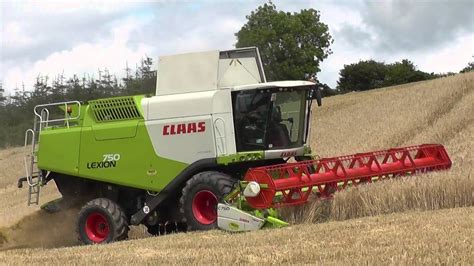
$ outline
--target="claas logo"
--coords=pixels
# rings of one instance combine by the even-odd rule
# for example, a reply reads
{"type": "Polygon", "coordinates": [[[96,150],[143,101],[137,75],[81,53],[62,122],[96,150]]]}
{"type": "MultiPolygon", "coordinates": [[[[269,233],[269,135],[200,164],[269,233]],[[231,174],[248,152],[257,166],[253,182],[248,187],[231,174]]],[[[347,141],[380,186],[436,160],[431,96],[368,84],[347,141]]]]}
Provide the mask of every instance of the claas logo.
{"type": "Polygon", "coordinates": [[[206,129],[205,122],[190,122],[192,123],[172,124],[168,125],[164,125],[163,130],[163,135],[176,135],[183,134],[198,133],[205,132],[206,129]]]}

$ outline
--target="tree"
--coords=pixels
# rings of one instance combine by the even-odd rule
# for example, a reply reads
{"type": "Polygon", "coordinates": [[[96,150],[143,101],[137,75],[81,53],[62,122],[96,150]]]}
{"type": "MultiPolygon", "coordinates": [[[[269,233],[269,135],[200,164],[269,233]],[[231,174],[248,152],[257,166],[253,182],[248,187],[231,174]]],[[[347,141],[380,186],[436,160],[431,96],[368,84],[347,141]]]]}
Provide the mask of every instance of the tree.
{"type": "Polygon", "coordinates": [[[331,89],[330,86],[324,83],[320,83],[320,86],[322,97],[328,97],[333,96],[339,94],[339,91],[334,89],[331,89]]]}
{"type": "Polygon", "coordinates": [[[118,88],[115,87],[116,83],[114,77],[112,76],[107,68],[103,69],[105,70],[98,70],[99,75],[99,79],[96,80],[95,83],[97,86],[98,97],[102,98],[114,96],[118,92],[118,88]]]}
{"type": "Polygon", "coordinates": [[[304,79],[305,75],[317,74],[320,70],[320,63],[332,53],[329,47],[333,40],[329,32],[328,26],[320,21],[320,13],[314,9],[306,9],[293,13],[277,11],[275,6],[271,1],[258,8],[245,18],[249,21],[235,34],[237,38],[236,48],[252,46],[258,47],[263,63],[266,75],[268,80],[287,80],[304,79]]]}
{"type": "Polygon", "coordinates": [[[430,74],[417,70],[413,62],[412,62],[407,59],[404,59],[400,62],[396,62],[392,64],[387,65],[387,72],[385,77],[384,86],[388,86],[402,84],[429,79],[430,74]]]}
{"type": "MultiPolygon", "coordinates": [[[[33,88],[25,89],[24,84],[21,88],[16,88],[10,102],[3,104],[1,100],[3,92],[3,87],[0,81],[0,120],[3,124],[0,128],[0,149],[6,145],[21,145],[24,141],[24,131],[32,126],[34,115],[32,114],[35,105],[68,100],[78,100],[84,102],[89,100],[121,95],[131,95],[144,94],[154,92],[156,83],[156,71],[152,69],[152,59],[146,56],[136,69],[136,76],[134,77],[130,74],[132,70],[127,67],[126,72],[126,78],[121,82],[118,81],[115,74],[111,73],[108,69],[98,69],[98,79],[93,76],[85,75],[80,79],[75,73],[72,77],[66,77],[63,73],[50,80],[49,76],[38,75],[33,88]]],[[[50,110],[54,116],[64,114],[62,110],[54,108],[50,110]]]]}
{"type": "MultiPolygon", "coordinates": [[[[36,81],[37,82],[33,85],[34,89],[32,93],[32,98],[34,98],[36,102],[41,103],[50,102],[49,96],[53,93],[52,88],[52,87],[48,85],[48,82],[49,78],[46,74],[46,76],[38,75],[36,81]]],[[[25,91],[24,89],[23,87],[23,91],[25,91]]]]}
{"type": "Polygon", "coordinates": [[[428,73],[418,70],[417,69],[414,63],[407,59],[403,59],[402,61],[390,64],[386,64],[383,62],[377,62],[373,60],[361,61],[360,62],[348,65],[344,65],[344,68],[340,70],[340,77],[338,83],[338,88],[342,93],[352,91],[359,91],[368,90],[385,86],[390,86],[425,80],[432,79],[440,76],[433,73],[428,73]]]}
{"type": "Polygon", "coordinates": [[[156,74],[154,70],[152,70],[152,64],[153,62],[151,57],[146,56],[144,60],[142,57],[140,67],[138,67],[138,70],[141,78],[153,78],[156,74]]]}
{"type": "Polygon", "coordinates": [[[69,78],[66,82],[67,86],[66,94],[68,100],[76,100],[83,101],[85,100],[84,89],[85,80],[84,79],[81,86],[81,82],[76,74],[74,74],[73,77],[69,78]]]}
{"type": "Polygon", "coordinates": [[[0,105],[2,105],[6,99],[3,95],[4,93],[3,85],[1,81],[0,82],[0,105]]]}
{"type": "Polygon", "coordinates": [[[338,85],[338,89],[342,92],[357,91],[361,91],[368,90],[376,88],[383,86],[385,77],[387,72],[387,66],[383,63],[372,60],[366,61],[360,61],[357,63],[346,65],[341,69],[339,73],[340,77],[337,83],[338,85]]]}
{"type": "Polygon", "coordinates": [[[469,62],[467,66],[460,71],[460,73],[466,73],[474,70],[474,62],[469,62]]]}
{"type": "Polygon", "coordinates": [[[157,78],[157,70],[152,70],[152,66],[153,62],[151,57],[146,56],[144,60],[143,57],[140,64],[141,65],[136,67],[135,78],[128,74],[130,70],[126,65],[126,77],[122,79],[124,86],[122,94],[128,95],[147,94],[154,94],[157,78]]]}

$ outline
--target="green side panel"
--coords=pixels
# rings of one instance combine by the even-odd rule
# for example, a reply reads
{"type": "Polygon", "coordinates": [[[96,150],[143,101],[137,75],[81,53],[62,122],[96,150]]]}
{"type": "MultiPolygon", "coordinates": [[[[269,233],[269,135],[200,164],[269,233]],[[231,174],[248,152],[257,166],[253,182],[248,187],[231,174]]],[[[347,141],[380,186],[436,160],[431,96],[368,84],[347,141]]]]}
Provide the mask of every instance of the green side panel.
{"type": "Polygon", "coordinates": [[[71,127],[69,128],[64,127],[60,128],[57,128],[41,131],[38,153],[38,168],[73,175],[78,175],[79,150],[81,134],[81,127],[71,127]]]}
{"type": "Polygon", "coordinates": [[[135,102],[139,112],[142,118],[144,116],[143,107],[142,109],[141,100],[144,98],[146,98],[150,96],[142,95],[135,95],[137,96],[133,96],[133,98],[135,102]]]}
{"type": "Polygon", "coordinates": [[[118,121],[122,121],[140,119],[142,118],[141,108],[139,109],[141,99],[140,96],[127,96],[125,97],[118,97],[102,99],[95,100],[89,101],[89,106],[95,121],[98,123],[102,123],[118,121]]]}
{"type": "MultiPolygon", "coordinates": [[[[83,127],[81,141],[79,168],[79,176],[83,177],[116,184],[153,191],[160,191],[168,184],[183,170],[188,166],[187,164],[163,158],[157,156],[154,150],[149,136],[143,121],[140,121],[136,127],[136,135],[132,137],[101,140],[96,139],[96,131],[105,130],[111,130],[108,124],[103,124],[103,129],[98,125],[87,127],[83,127]]],[[[126,135],[129,129],[124,129],[123,133],[113,133],[126,135]]],[[[118,125],[114,130],[122,131],[118,125]]],[[[130,122],[119,122],[124,125],[130,122]]]]}
{"type": "Polygon", "coordinates": [[[264,151],[254,151],[252,152],[239,152],[235,154],[231,155],[223,156],[218,157],[217,160],[218,164],[221,164],[226,165],[232,163],[241,162],[252,161],[263,160],[265,156],[264,155],[264,151]]]}
{"type": "MultiPolygon", "coordinates": [[[[221,156],[217,158],[217,160],[218,164],[227,165],[233,163],[242,162],[253,161],[264,160],[265,158],[265,152],[263,151],[253,151],[249,152],[239,152],[235,154],[231,155],[221,156]]],[[[304,145],[304,156],[307,156],[312,158],[311,151],[311,147],[308,145],[304,145]]]]}
{"type": "Polygon", "coordinates": [[[137,135],[138,120],[133,121],[118,122],[105,124],[93,125],[92,128],[93,133],[96,140],[105,140],[114,139],[129,138],[133,138],[137,135]]]}
{"type": "Polygon", "coordinates": [[[312,155],[312,151],[311,147],[307,144],[305,144],[304,147],[304,156],[313,157],[312,155]]]}
{"type": "MultiPolygon", "coordinates": [[[[144,96],[132,96],[95,100],[81,106],[79,123],[71,127],[54,127],[46,128],[41,134],[38,155],[38,161],[40,169],[82,177],[88,179],[100,181],[136,188],[159,192],[167,185],[181,172],[188,166],[187,164],[159,157],[154,150],[143,119],[143,111],[140,104],[144,96]]],[[[73,114],[78,114],[79,108],[73,108],[73,114]]]]}

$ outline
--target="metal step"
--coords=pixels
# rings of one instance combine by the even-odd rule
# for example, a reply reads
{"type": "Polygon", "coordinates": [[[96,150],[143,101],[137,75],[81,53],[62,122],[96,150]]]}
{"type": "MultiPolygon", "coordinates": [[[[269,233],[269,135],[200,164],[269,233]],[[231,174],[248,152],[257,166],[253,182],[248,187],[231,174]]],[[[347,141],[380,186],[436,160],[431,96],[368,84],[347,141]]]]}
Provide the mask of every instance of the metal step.
{"type": "Polygon", "coordinates": [[[30,129],[26,131],[25,136],[25,151],[28,151],[25,155],[25,161],[26,177],[28,185],[28,200],[27,202],[28,206],[33,204],[38,205],[39,203],[40,185],[41,187],[42,178],[41,173],[37,167],[38,160],[36,155],[38,143],[37,135],[41,132],[39,131],[35,120],[35,125],[34,129],[30,129]]]}
{"type": "Polygon", "coordinates": [[[39,182],[37,185],[33,186],[29,186],[28,199],[28,206],[32,205],[33,204],[38,205],[39,203],[40,186],[39,182]]]}

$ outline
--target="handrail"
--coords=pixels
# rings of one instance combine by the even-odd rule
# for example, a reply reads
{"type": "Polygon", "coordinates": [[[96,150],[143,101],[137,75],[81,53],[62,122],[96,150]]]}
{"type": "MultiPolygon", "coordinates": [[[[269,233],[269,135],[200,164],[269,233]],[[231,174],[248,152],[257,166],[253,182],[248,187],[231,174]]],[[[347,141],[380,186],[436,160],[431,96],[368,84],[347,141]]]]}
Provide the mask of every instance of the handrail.
{"type": "Polygon", "coordinates": [[[40,129],[42,124],[46,123],[47,124],[49,123],[65,121],[67,123],[67,127],[69,127],[69,121],[72,120],[76,120],[80,118],[81,112],[81,103],[78,101],[65,101],[67,102],[62,102],[52,103],[46,104],[36,105],[34,109],[34,113],[37,118],[39,118],[40,127],[40,129]],[[50,121],[49,116],[49,110],[46,108],[55,106],[60,107],[58,106],[64,105],[64,110],[65,118],[51,119],[50,121]],[[78,105],[78,113],[75,117],[70,117],[67,109],[68,105],[78,105]],[[43,120],[43,113],[44,111],[47,115],[45,120],[43,120]],[[40,113],[37,112],[38,108],[42,108],[40,112],[40,113]]]}
{"type": "Polygon", "coordinates": [[[35,142],[34,144],[35,138],[35,134],[34,130],[30,129],[27,129],[25,133],[24,148],[26,153],[24,159],[25,168],[27,180],[28,185],[31,187],[38,185],[40,182],[39,178],[37,182],[33,182],[33,173],[32,164],[34,159],[35,147],[35,142]],[[31,133],[31,152],[26,151],[29,144],[28,142],[30,134],[28,133],[31,133]],[[26,161],[30,158],[30,162],[26,161]]]}
{"type": "Polygon", "coordinates": [[[41,124],[40,125],[40,131],[44,128],[42,127],[47,127],[48,125],[49,117],[50,113],[48,109],[47,108],[43,108],[40,113],[41,115],[41,120],[47,121],[45,123],[45,125],[41,124]],[[45,119],[42,118],[45,117],[45,119]]]}

